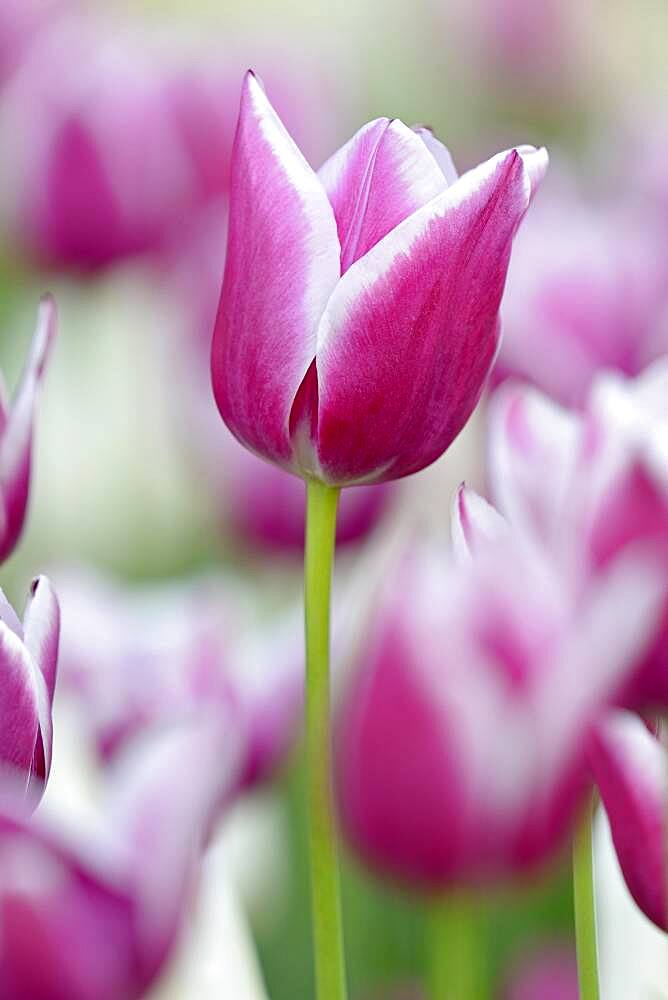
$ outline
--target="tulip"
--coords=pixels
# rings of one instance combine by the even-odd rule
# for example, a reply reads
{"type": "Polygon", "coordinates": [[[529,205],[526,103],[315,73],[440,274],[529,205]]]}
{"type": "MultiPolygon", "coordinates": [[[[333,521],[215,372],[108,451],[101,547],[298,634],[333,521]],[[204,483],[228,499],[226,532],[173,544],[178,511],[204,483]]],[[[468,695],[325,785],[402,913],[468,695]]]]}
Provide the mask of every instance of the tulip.
{"type": "Polygon", "coordinates": [[[2,683],[0,687],[0,769],[4,777],[8,776],[30,803],[34,806],[42,793],[50,772],[52,751],[52,706],[56,677],[60,620],[58,601],[49,581],[44,577],[39,577],[33,581],[22,624],[0,590],[0,659],[2,663],[2,683]]]}
{"type": "Polygon", "coordinates": [[[574,594],[583,593],[614,563],[638,548],[649,550],[662,570],[666,597],[663,625],[657,628],[656,642],[637,668],[633,686],[624,696],[643,706],[660,706],[667,704],[666,659],[668,625],[668,363],[659,360],[635,380],[609,374],[595,381],[582,417],[562,409],[532,389],[506,386],[496,394],[491,404],[489,463],[491,492],[501,514],[507,518],[514,530],[532,541],[569,578],[574,594]]]}
{"type": "MultiPolygon", "coordinates": [[[[600,791],[610,822],[613,840],[626,881],[634,898],[645,914],[659,926],[668,928],[664,866],[666,779],[665,753],[659,741],[636,715],[629,712],[607,709],[590,729],[586,753],[592,776],[600,791]]],[[[479,553],[500,540],[506,545],[512,529],[493,508],[470,490],[460,489],[455,508],[455,546],[458,553],[479,553]]],[[[651,577],[656,577],[657,620],[661,620],[661,598],[666,589],[663,576],[653,560],[645,566],[647,586],[651,577]]],[[[648,647],[656,649],[651,640],[656,631],[655,627],[646,631],[646,642],[637,647],[640,654],[648,647]]],[[[626,614],[630,613],[636,596],[629,592],[626,614]]],[[[637,673],[638,661],[630,661],[630,673],[637,673]]],[[[577,602],[579,593],[572,588],[572,601],[577,602]]],[[[626,684],[621,690],[632,693],[635,688],[626,684]]]]}
{"type": "Polygon", "coordinates": [[[212,369],[214,392],[221,415],[234,435],[251,450],[293,472],[337,486],[384,481],[413,473],[434,461],[458,434],[477,402],[497,348],[499,306],[513,237],[547,165],[547,154],[527,146],[501,154],[457,180],[448,152],[430,133],[408,130],[401,122],[379,119],[365,126],[315,174],[291,139],[256,78],[246,75],[232,163],[230,218],[226,267],[213,342],[212,369]]]}
{"type": "Polygon", "coordinates": [[[100,826],[74,836],[55,826],[27,819],[20,809],[4,803],[0,812],[0,909],[3,931],[0,943],[0,976],[5,1000],[111,1000],[140,998],[162,970],[177,943],[193,890],[200,853],[215,805],[234,776],[233,743],[225,744],[207,728],[185,725],[166,729],[135,749],[115,772],[100,826]],[[211,759],[218,761],[216,769],[208,766],[211,759]]]}
{"type": "Polygon", "coordinates": [[[239,781],[245,788],[269,777],[285,755],[297,733],[302,702],[301,629],[291,612],[260,626],[254,605],[257,595],[223,579],[198,579],[177,583],[127,587],[93,572],[63,570],[58,576],[64,626],[61,653],[62,686],[81,707],[100,759],[109,763],[139,733],[189,715],[211,715],[227,728],[231,713],[244,735],[244,756],[239,781]]]}
{"type": "Polygon", "coordinates": [[[337,729],[337,784],[344,827],[353,844],[374,868],[428,890],[479,884],[527,871],[551,857],[567,837],[587,783],[586,748],[591,729],[632,667],[655,622],[660,600],[660,583],[652,567],[634,558],[608,574],[578,603],[551,567],[530,548],[513,539],[501,537],[474,548],[473,555],[453,561],[435,545],[416,547],[389,573],[340,710],[337,729]]]}
{"type": "Polygon", "coordinates": [[[616,203],[593,205],[572,191],[547,186],[516,241],[502,308],[504,335],[494,376],[498,380],[514,375],[535,385],[563,405],[583,407],[593,380],[602,369],[615,369],[627,375],[638,375],[648,363],[668,351],[668,276],[663,249],[666,236],[649,212],[616,203]]]}
{"type": "Polygon", "coordinates": [[[31,477],[31,460],[34,410],[50,346],[56,331],[56,317],[55,304],[50,296],[45,296],[40,303],[37,325],[21,380],[11,404],[7,401],[4,392],[0,392],[0,561],[7,559],[14,549],[22,532],[26,515],[31,477]]]}

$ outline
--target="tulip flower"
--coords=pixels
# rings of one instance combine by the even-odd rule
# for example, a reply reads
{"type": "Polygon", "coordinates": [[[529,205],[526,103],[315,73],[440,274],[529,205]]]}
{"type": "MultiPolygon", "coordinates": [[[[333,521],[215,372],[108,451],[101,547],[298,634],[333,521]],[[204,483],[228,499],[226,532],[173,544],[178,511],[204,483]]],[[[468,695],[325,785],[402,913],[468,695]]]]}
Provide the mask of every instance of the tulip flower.
{"type": "Polygon", "coordinates": [[[546,187],[517,240],[512,259],[502,309],[504,336],[494,374],[497,381],[512,375],[532,383],[563,405],[583,407],[594,377],[604,369],[615,369],[631,377],[640,373],[647,364],[668,351],[668,272],[664,255],[665,234],[649,212],[616,203],[593,205],[562,184],[561,189],[546,187]]]}
{"type": "Polygon", "coordinates": [[[187,715],[211,715],[226,728],[231,713],[244,736],[244,757],[239,780],[242,786],[253,785],[269,776],[284,756],[297,733],[302,702],[303,658],[300,652],[301,628],[291,611],[258,625],[257,594],[220,578],[123,588],[119,583],[92,572],[64,570],[58,577],[64,625],[61,654],[62,687],[81,706],[100,759],[109,763],[139,733],[187,715]]]}
{"type": "Polygon", "coordinates": [[[42,299],[39,309],[37,325],[22,377],[13,400],[9,403],[3,391],[0,391],[0,561],[7,559],[15,547],[21,534],[26,516],[31,476],[31,460],[34,410],[50,346],[56,331],[56,319],[55,302],[48,296],[42,299]]]}
{"type": "MultiPolygon", "coordinates": [[[[600,791],[611,825],[613,840],[626,881],[637,903],[649,918],[662,927],[668,926],[665,897],[667,887],[664,869],[666,794],[666,768],[665,753],[659,741],[636,715],[607,708],[591,728],[587,742],[586,755],[591,774],[600,791]]],[[[469,490],[461,489],[455,507],[455,543],[457,551],[479,553],[500,540],[507,545],[512,527],[488,504],[469,490]]],[[[649,558],[646,550],[635,550],[643,553],[647,586],[652,576],[656,582],[656,621],[662,621],[661,605],[666,586],[661,564],[649,558]]],[[[656,625],[646,632],[645,641],[636,651],[641,655],[648,646],[655,650],[656,625]]],[[[575,603],[582,598],[567,574],[564,579],[575,603]]],[[[632,678],[645,658],[640,655],[638,660],[629,662],[629,673],[632,678]]],[[[624,615],[630,614],[635,596],[630,590],[624,615]]],[[[654,383],[646,377],[641,388],[646,391],[654,383]]],[[[600,574],[595,582],[589,581],[589,590],[600,585],[600,574]]],[[[626,555],[616,557],[616,573],[626,555]]],[[[628,682],[621,690],[627,692],[635,690],[628,682]]],[[[611,694],[619,698],[619,690],[611,689],[611,694]]],[[[534,514],[540,510],[540,505],[533,504],[534,514]]],[[[604,571],[610,573],[614,560],[604,571]]],[[[525,436],[524,443],[528,446],[531,439],[525,436]]],[[[551,416],[560,417],[555,409],[551,416]]],[[[516,422],[515,431],[523,425],[516,422]]],[[[609,627],[614,631],[612,619],[609,627]]]]}
{"type": "Polygon", "coordinates": [[[610,565],[638,547],[650,550],[662,569],[666,596],[666,611],[654,645],[638,667],[632,688],[624,697],[646,707],[666,705],[668,697],[665,668],[668,628],[668,363],[659,360],[636,379],[625,379],[621,376],[602,376],[594,383],[583,417],[562,409],[533,390],[514,386],[503,387],[493,398],[490,413],[489,467],[491,492],[501,514],[507,518],[514,530],[531,539],[569,578],[574,593],[584,593],[610,565]]]}
{"type": "Polygon", "coordinates": [[[1,664],[0,703],[0,771],[3,777],[9,777],[31,804],[35,805],[42,793],[50,771],[52,750],[52,706],[56,676],[60,620],[58,601],[49,581],[43,576],[33,581],[22,624],[0,590],[0,660],[1,664]]]}
{"type": "Polygon", "coordinates": [[[0,912],[3,930],[0,946],[0,976],[5,1000],[116,1000],[141,998],[168,961],[178,940],[195,884],[198,861],[214,809],[235,774],[233,742],[224,743],[206,727],[185,725],[167,728],[132,751],[114,774],[100,826],[74,836],[51,824],[27,819],[20,809],[4,802],[0,811],[0,912]],[[218,767],[208,766],[215,758],[218,767]]]}
{"type": "Polygon", "coordinates": [[[605,577],[578,603],[556,573],[528,547],[504,537],[473,548],[474,556],[454,561],[434,545],[413,547],[388,576],[340,710],[337,733],[337,781],[344,827],[353,844],[374,868],[427,890],[478,884],[528,871],[554,854],[571,830],[576,809],[587,784],[587,743],[592,728],[630,670],[651,632],[660,604],[660,581],[651,567],[633,558],[605,577]]]}
{"type": "Polygon", "coordinates": [[[434,461],[454,439],[472,412],[496,352],[499,331],[498,312],[513,237],[547,165],[547,154],[527,146],[503,153],[458,179],[446,150],[430,133],[408,130],[401,122],[379,119],[365,126],[316,173],[303,158],[273,109],[257,79],[250,73],[245,79],[233,156],[227,261],[213,343],[212,368],[214,392],[223,419],[237,438],[251,450],[298,474],[338,486],[384,481],[413,473],[434,461]]]}

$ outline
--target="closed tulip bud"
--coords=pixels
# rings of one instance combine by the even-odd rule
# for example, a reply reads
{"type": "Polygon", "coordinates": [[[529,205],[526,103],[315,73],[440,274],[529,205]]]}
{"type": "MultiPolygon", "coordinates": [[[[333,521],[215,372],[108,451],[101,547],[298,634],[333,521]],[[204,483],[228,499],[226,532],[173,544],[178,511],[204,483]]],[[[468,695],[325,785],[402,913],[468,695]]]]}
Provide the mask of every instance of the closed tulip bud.
{"type": "Polygon", "coordinates": [[[381,482],[414,473],[437,459],[460,431],[477,402],[498,347],[498,312],[513,238],[547,165],[547,153],[528,147],[509,150],[457,179],[448,152],[427,130],[411,130],[397,120],[378,119],[365,126],[316,173],[301,154],[272,107],[256,77],[246,75],[232,161],[228,249],[212,352],[212,382],[220,413],[234,435],[252,451],[297,474],[337,486],[381,482]]]}

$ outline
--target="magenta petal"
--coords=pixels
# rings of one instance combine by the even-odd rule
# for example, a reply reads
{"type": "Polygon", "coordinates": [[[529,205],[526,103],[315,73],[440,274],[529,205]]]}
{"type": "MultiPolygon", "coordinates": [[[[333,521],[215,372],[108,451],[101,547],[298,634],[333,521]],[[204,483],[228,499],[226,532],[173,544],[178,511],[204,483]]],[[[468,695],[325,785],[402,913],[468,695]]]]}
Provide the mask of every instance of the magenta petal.
{"type": "Polygon", "coordinates": [[[244,84],[233,156],[228,246],[225,274],[214,335],[212,355],[212,375],[214,391],[220,413],[230,429],[246,446],[282,464],[290,464],[292,454],[289,433],[290,410],[300,385],[315,355],[317,327],[325,305],[339,277],[340,250],[333,211],[321,183],[283,126],[257,79],[248,73],[244,84]]]}
{"type": "Polygon", "coordinates": [[[31,593],[24,617],[24,640],[27,648],[44,677],[50,702],[53,700],[56,677],[60,623],[60,611],[57,597],[49,580],[41,575],[32,582],[31,593]]]}
{"type": "Polygon", "coordinates": [[[46,700],[43,680],[36,670],[30,656],[21,640],[5,623],[0,622],[0,762],[17,771],[26,788],[33,764],[39,733],[39,703],[46,700]]]}
{"type": "MultiPolygon", "coordinates": [[[[323,478],[339,484],[396,478],[415,472],[434,461],[455,438],[475,407],[496,352],[499,333],[498,313],[513,237],[529,203],[532,188],[528,169],[520,153],[513,151],[496,157],[467,174],[396,227],[343,275],[328,303],[318,331],[317,363],[319,396],[318,453],[323,478]]],[[[543,153],[531,154],[542,161],[543,153]]]]}
{"type": "Polygon", "coordinates": [[[614,846],[628,887],[638,905],[651,920],[664,930],[668,929],[668,914],[666,905],[665,840],[666,795],[667,791],[665,750],[640,718],[626,712],[615,712],[597,726],[592,736],[589,754],[591,767],[609,819],[614,846]]]}
{"type": "Polygon", "coordinates": [[[446,181],[440,168],[420,137],[400,121],[381,118],[367,124],[324,164],[318,173],[335,212],[341,249],[341,274],[345,271],[402,221],[445,189],[446,181]]]}
{"type": "Polygon", "coordinates": [[[42,377],[49,348],[56,332],[56,310],[55,303],[51,296],[45,296],[40,303],[37,325],[20,384],[9,412],[3,434],[0,440],[0,489],[2,494],[3,514],[0,530],[0,560],[6,559],[15,546],[23,527],[29,492],[33,420],[36,396],[42,377]]]}

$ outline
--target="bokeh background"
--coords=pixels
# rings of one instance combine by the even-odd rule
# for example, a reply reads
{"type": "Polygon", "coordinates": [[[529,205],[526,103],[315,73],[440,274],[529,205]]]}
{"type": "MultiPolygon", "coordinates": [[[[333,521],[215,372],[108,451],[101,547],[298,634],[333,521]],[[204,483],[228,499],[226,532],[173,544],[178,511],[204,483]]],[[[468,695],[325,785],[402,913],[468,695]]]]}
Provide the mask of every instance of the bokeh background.
{"type": "MultiPolygon", "coordinates": [[[[308,158],[316,167],[364,122],[381,114],[430,125],[449,147],[460,171],[517,142],[549,145],[553,166],[509,278],[505,304],[507,345],[496,376],[517,370],[569,404],[595,368],[613,365],[631,373],[668,347],[668,118],[668,6],[661,0],[452,0],[331,2],[295,0],[149,0],[131,3],[60,0],[0,0],[0,356],[7,383],[14,386],[29,339],[39,294],[49,288],[59,303],[60,327],[39,411],[30,516],[21,546],[3,569],[2,586],[20,604],[30,575],[46,568],[62,588],[64,633],[85,636],[82,671],[121,670],[127,631],[149,629],[163,652],[172,642],[167,613],[134,612],[133,624],[114,610],[98,625],[89,604],[102,573],[123,603],[167,583],[172,599],[198,578],[220,578],[254,610],[250,629],[269,636],[257,670],[274,676],[273,621],[299,613],[301,520],[299,484],[282,485],[242,452],[218,421],[208,384],[207,354],[224,262],[229,160],[242,73],[253,66],[308,158]],[[588,292],[586,309],[563,318],[556,303],[575,280],[588,292]],[[575,346],[531,339],[562,322],[574,331],[575,346]],[[558,274],[547,295],[541,288],[556,259],[558,274]],[[96,574],[90,585],[72,580],[83,572],[96,574]]],[[[225,826],[219,878],[234,901],[234,934],[222,913],[217,945],[231,977],[240,947],[248,964],[258,963],[272,1000],[312,996],[307,872],[298,728],[293,721],[294,745],[239,802],[225,826]]],[[[358,618],[366,584],[394,535],[415,523],[447,521],[452,488],[464,478],[481,488],[482,442],[480,414],[434,468],[394,489],[353,501],[344,518],[337,586],[344,624],[358,618]]],[[[425,934],[419,901],[373,879],[346,855],[343,899],[353,996],[374,1000],[419,981],[425,934]]],[[[539,881],[489,900],[488,945],[499,984],[522,955],[539,946],[570,947],[572,916],[568,879],[558,864],[539,881]]],[[[56,708],[55,809],[80,809],[83,794],[71,772],[95,757],[91,730],[65,668],[56,708]]]]}

